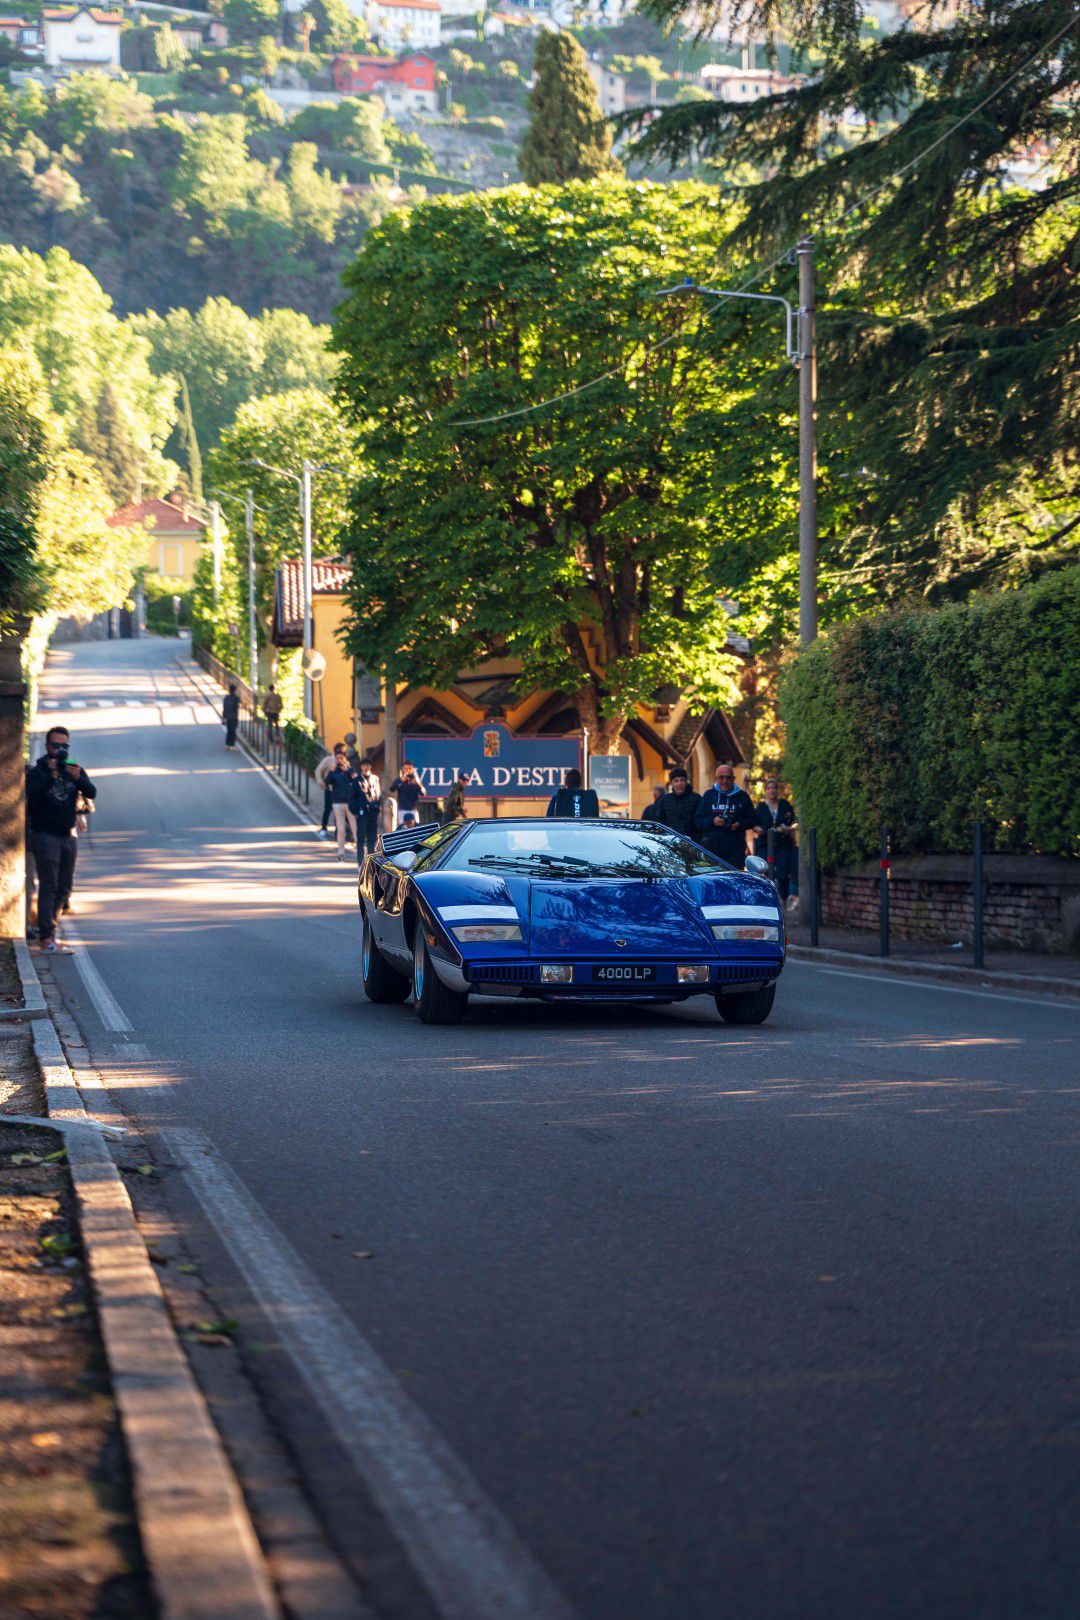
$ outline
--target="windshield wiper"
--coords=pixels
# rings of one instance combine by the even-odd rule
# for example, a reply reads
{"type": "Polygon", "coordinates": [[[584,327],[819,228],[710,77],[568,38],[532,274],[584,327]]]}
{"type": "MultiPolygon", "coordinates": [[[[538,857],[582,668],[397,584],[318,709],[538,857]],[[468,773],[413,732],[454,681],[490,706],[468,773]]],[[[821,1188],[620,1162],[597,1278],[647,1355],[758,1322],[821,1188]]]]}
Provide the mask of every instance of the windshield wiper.
{"type": "Polygon", "coordinates": [[[517,855],[474,857],[469,859],[467,864],[471,866],[515,869],[525,865],[539,865],[548,871],[554,868],[567,869],[573,872],[593,871],[592,863],[585,859],[572,856],[560,856],[536,852],[517,855]]]}

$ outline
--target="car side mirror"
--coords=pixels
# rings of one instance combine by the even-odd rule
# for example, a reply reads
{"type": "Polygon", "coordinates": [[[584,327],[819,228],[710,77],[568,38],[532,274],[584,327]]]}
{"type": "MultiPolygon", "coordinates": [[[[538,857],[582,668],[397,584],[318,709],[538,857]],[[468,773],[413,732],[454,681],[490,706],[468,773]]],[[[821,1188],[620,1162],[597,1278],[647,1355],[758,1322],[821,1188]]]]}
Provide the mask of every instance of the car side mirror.
{"type": "Polygon", "coordinates": [[[412,849],[404,849],[393,857],[392,864],[403,870],[407,871],[414,866],[418,858],[417,852],[412,849]]]}
{"type": "Polygon", "coordinates": [[[745,862],[745,870],[751,875],[769,877],[769,866],[767,860],[757,855],[748,855],[745,862]]]}

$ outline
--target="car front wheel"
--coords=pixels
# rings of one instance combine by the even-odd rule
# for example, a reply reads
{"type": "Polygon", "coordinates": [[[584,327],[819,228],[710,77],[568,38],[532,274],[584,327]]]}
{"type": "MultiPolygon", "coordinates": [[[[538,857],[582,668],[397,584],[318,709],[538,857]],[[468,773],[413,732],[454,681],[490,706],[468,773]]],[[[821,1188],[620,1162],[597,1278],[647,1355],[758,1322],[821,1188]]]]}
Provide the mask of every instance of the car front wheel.
{"type": "Polygon", "coordinates": [[[362,928],[361,963],[363,988],[368,1001],[377,1004],[401,1004],[407,999],[410,989],[410,979],[395,971],[381,954],[375,941],[369,920],[365,912],[363,917],[362,928]]]}
{"type": "Polygon", "coordinates": [[[453,1024],[461,1021],[466,1011],[468,1000],[467,994],[454,991],[445,986],[438,977],[432,965],[422,925],[418,922],[416,928],[413,953],[413,980],[412,985],[415,1009],[421,1021],[427,1024],[453,1024]]]}
{"type": "Polygon", "coordinates": [[[775,997],[775,983],[758,990],[736,995],[716,995],[716,1002],[719,1013],[725,1022],[738,1025],[752,1025],[764,1023],[772,1009],[775,997]]]}

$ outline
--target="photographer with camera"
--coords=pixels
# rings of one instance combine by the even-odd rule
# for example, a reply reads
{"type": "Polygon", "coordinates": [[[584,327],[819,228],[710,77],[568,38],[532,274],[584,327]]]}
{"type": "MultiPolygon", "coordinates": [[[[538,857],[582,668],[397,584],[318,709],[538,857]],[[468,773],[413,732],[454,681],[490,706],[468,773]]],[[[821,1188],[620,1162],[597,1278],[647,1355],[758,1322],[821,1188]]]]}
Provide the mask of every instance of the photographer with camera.
{"type": "Polygon", "coordinates": [[[735,785],[734,768],[729,764],[718,764],[715,774],[715,785],[703,794],[694,812],[694,826],[698,841],[707,849],[736,868],[743,869],[747,852],[746,832],[756,824],[755,810],[749,795],[735,785]]]}
{"type": "Polygon", "coordinates": [[[26,797],[32,849],[38,880],[38,934],[41,948],[47,952],[70,951],[56,943],[56,920],[66,905],[72,890],[77,851],[76,824],[79,801],[93,802],[97,790],[81,766],[70,758],[70,735],[66,727],[56,725],[46,734],[46,752],[26,774],[26,797]]]}

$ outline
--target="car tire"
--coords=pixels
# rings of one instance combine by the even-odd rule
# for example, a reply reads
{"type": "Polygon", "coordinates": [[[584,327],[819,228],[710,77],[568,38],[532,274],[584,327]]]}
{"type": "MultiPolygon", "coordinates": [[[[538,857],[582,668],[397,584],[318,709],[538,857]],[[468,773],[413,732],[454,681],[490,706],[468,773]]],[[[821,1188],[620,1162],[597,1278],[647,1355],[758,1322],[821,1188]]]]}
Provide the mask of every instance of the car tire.
{"type": "Polygon", "coordinates": [[[717,995],[715,999],[720,1015],[725,1022],[738,1025],[750,1025],[761,1024],[768,1018],[774,1004],[776,985],[772,984],[758,990],[736,995],[717,995]]]}
{"type": "Polygon", "coordinates": [[[411,988],[411,979],[395,971],[382,955],[375,941],[369,920],[365,911],[362,924],[361,966],[363,988],[367,1000],[375,1004],[401,1004],[407,999],[411,988]]]}
{"type": "Polygon", "coordinates": [[[431,963],[423,928],[418,920],[416,927],[414,943],[412,986],[415,1010],[421,1021],[427,1024],[446,1025],[460,1022],[466,1013],[469,995],[449,989],[442,983],[431,963]]]}

